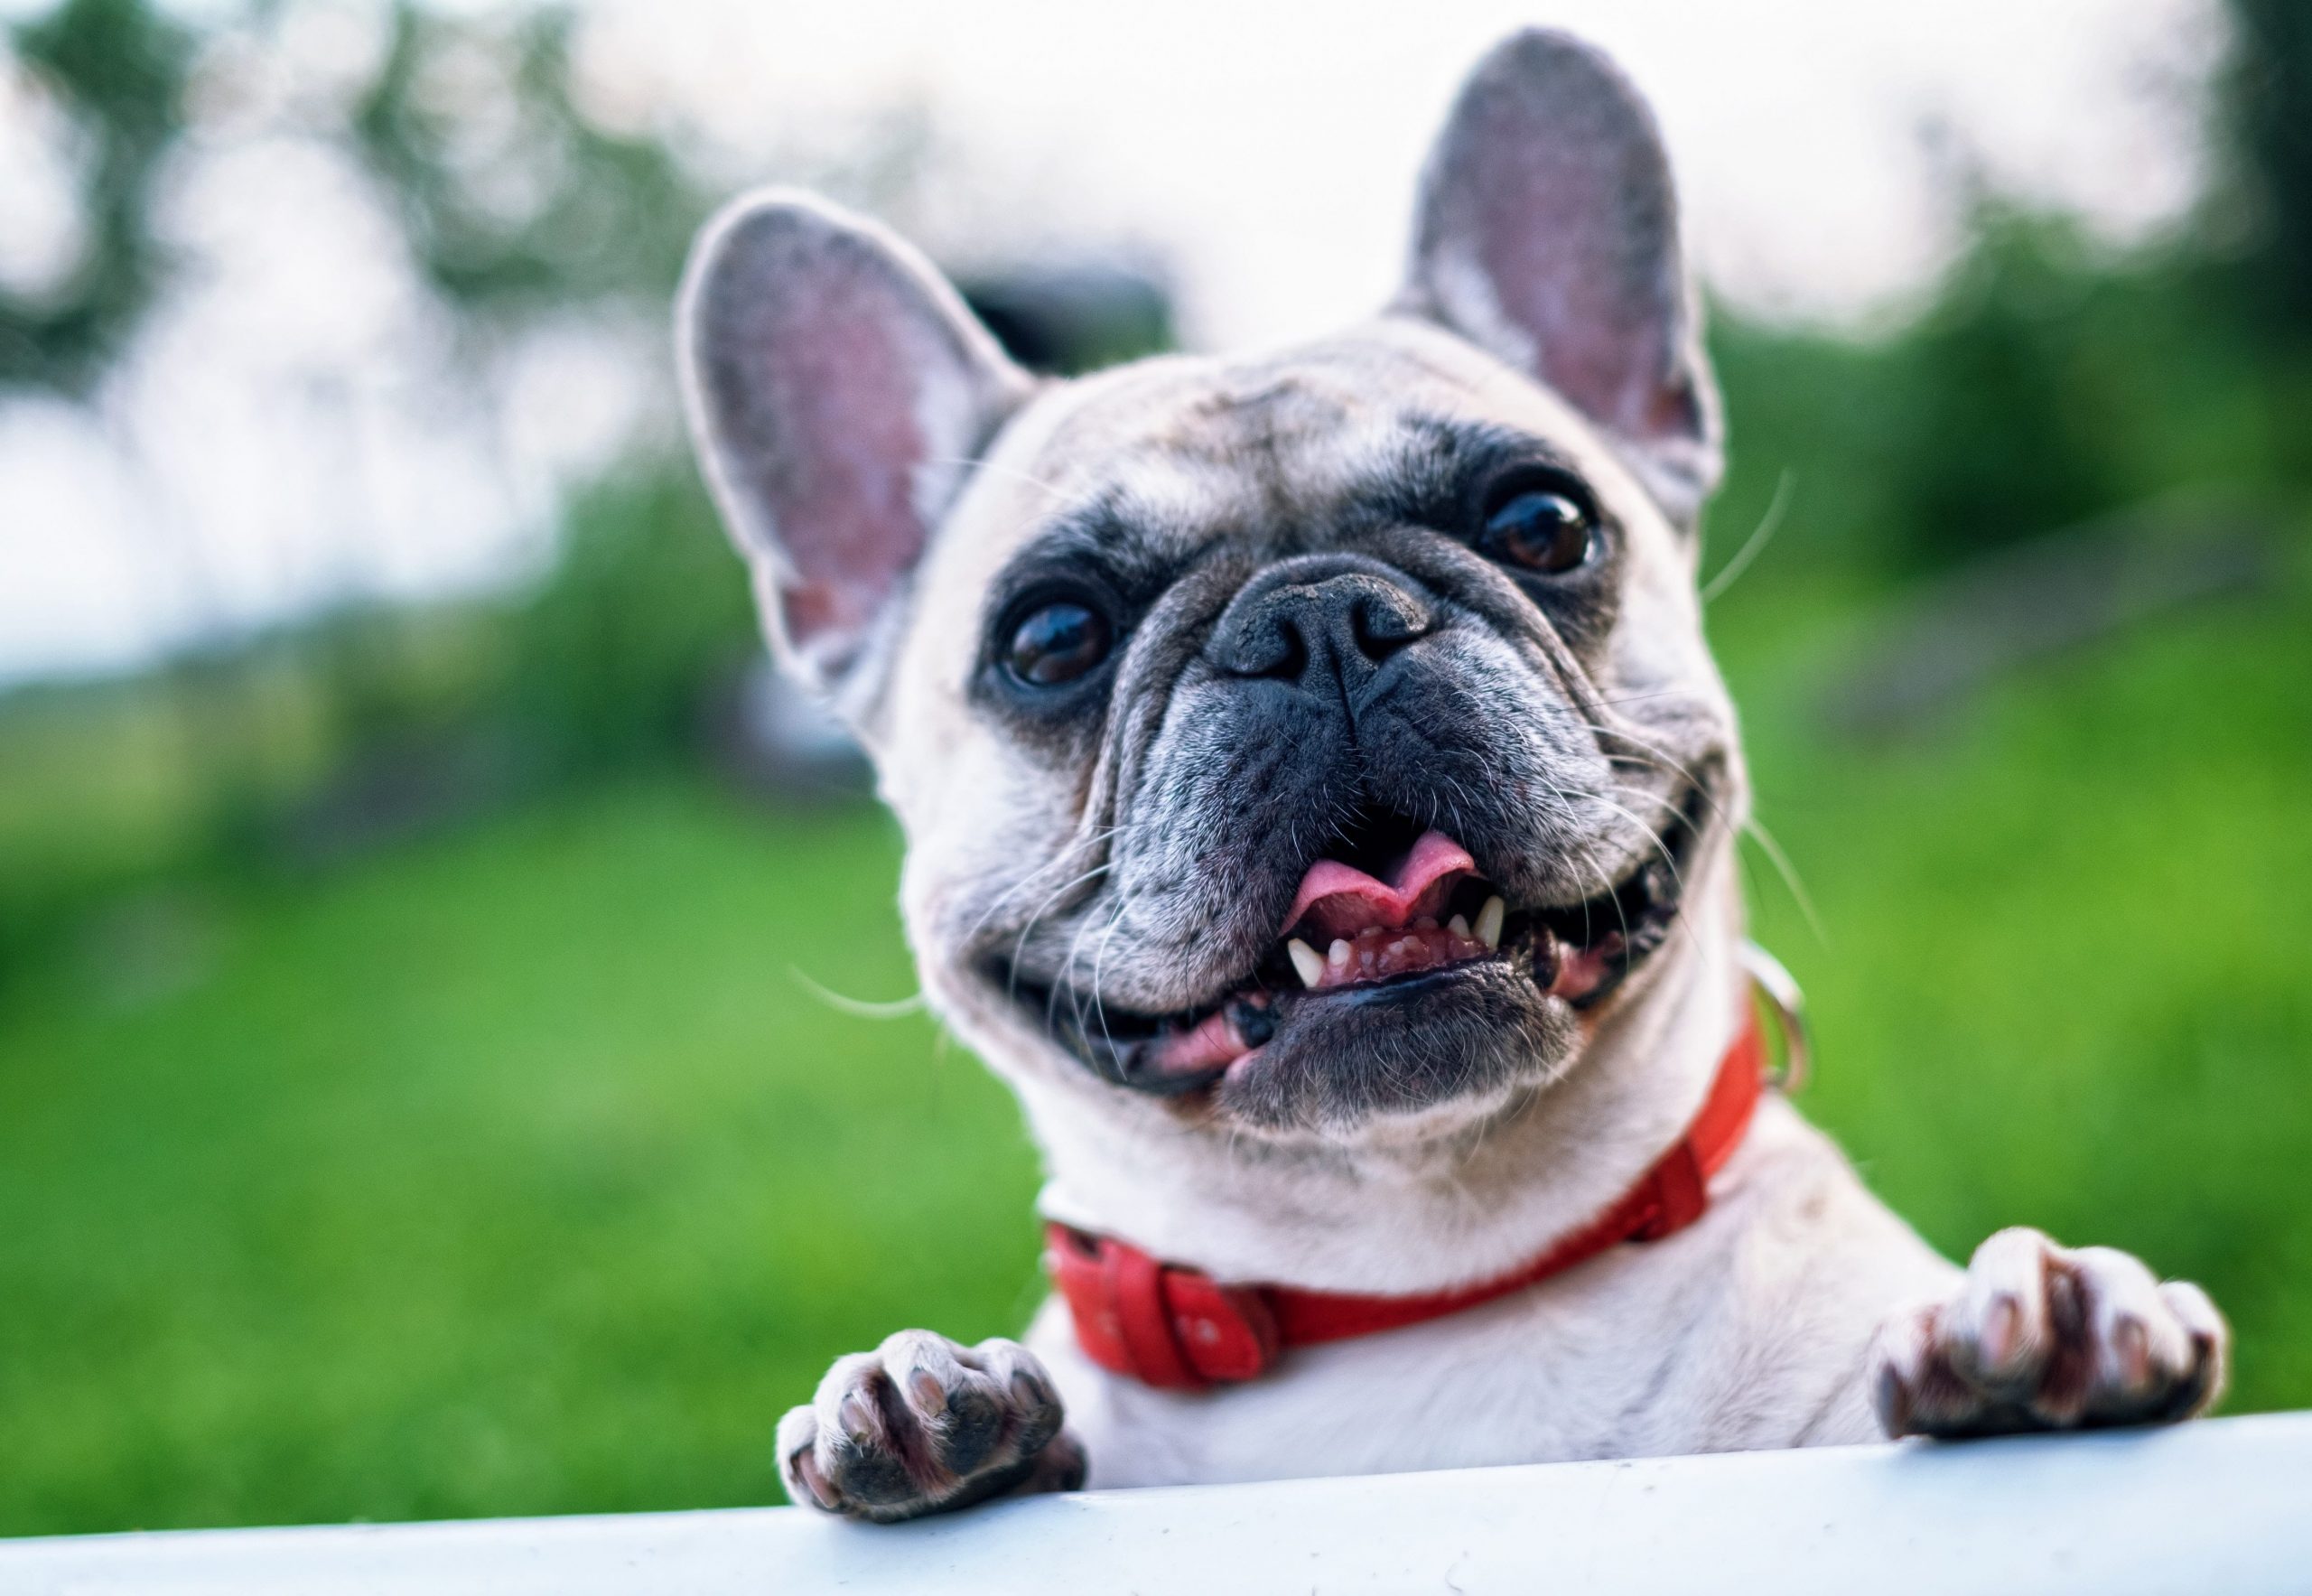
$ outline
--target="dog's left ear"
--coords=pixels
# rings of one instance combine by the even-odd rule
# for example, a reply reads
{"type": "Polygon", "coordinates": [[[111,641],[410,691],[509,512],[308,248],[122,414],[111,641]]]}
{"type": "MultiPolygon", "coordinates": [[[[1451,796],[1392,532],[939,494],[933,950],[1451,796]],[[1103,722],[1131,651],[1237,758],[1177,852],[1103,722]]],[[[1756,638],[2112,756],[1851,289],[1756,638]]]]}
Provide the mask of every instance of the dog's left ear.
{"type": "Polygon", "coordinates": [[[1608,433],[1674,519],[1690,524],[1721,473],[1722,444],[1717,395],[1700,341],[1698,313],[1679,246],[1676,202],[1667,157],[1651,112],[1633,85],[1597,50],[1562,33],[1534,29],[1510,37],[1484,58],[1462,89],[1423,174],[1409,278],[1394,309],[1435,320],[1551,387],[1608,433]]]}

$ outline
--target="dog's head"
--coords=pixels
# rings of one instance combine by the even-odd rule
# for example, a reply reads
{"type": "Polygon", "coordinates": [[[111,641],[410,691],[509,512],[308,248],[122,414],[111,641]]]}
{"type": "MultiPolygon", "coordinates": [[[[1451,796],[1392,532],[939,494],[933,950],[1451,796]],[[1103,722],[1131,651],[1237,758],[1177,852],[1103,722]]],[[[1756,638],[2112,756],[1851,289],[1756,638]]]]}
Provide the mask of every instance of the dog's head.
{"type": "Polygon", "coordinates": [[[1647,108],[1609,62],[1562,35],[1534,33],[1499,46],[1466,85],[1425,173],[1407,285],[1384,315],[1327,341],[1250,359],[1155,359],[1071,383],[1033,381],[1012,365],[924,259],[872,224],[791,192],[741,201],[701,238],[680,325],[694,426],[728,523],[751,565],[773,644],[857,725],[909,837],[903,904],[934,1002],[1001,1067],[1136,1115],[1161,1112],[1225,1136],[1367,1141],[1459,1126],[1573,1066],[1599,1016],[1636,991],[1678,916],[1684,876],[1723,849],[1739,781],[1731,715],[1699,627],[1695,518],[1719,469],[1718,415],[1679,247],[1670,173],[1647,108]]]}

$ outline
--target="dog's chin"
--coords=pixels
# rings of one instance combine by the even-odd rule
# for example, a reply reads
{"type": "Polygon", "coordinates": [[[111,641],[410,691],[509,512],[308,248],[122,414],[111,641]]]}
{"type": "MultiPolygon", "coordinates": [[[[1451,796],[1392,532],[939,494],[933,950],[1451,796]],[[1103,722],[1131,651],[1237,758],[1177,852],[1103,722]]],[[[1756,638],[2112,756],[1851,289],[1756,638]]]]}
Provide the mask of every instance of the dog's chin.
{"type": "Polygon", "coordinates": [[[1580,1027],[1572,1008],[1536,982],[1528,949],[1370,984],[1292,995],[1279,1003],[1273,1029],[1265,1043],[1230,1064],[1207,1089],[1210,1111],[1222,1121],[1259,1133],[1339,1134],[1477,1115],[1522,1087],[1538,1085],[1566,1068],[1580,1045],[1580,1027]]]}

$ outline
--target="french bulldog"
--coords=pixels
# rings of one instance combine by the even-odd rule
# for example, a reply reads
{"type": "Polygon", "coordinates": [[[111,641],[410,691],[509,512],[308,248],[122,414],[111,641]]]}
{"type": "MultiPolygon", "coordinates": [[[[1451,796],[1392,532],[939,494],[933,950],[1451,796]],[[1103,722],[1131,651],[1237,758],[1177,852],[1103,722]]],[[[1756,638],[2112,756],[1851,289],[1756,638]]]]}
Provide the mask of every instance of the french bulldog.
{"type": "MultiPolygon", "coordinates": [[[[1240,1300],[1239,1286],[1389,1303],[1508,1279],[1613,1209],[1697,1121],[1748,1000],[1734,849],[1748,792],[1735,716],[1705,641],[1696,586],[1700,513],[1720,472],[1723,440],[1664,150],[1645,102],[1599,51],[1560,33],[1524,32],[1496,47],[1466,82],[1424,171],[1403,287],[1374,319],[1323,341],[1249,357],[1162,356],[1073,380],[1034,379],[1012,364],[921,255],[873,222],[795,191],[751,193],[703,230],[681,294],[677,337],[694,438],[778,657],[853,727],[905,831],[902,913],[928,1003],[1016,1091],[1046,1162],[1045,1218],[1240,1300]]],[[[1286,1349],[1251,1379],[1162,1379],[1117,1368],[1057,1296],[1018,1343],[907,1330],[837,1364],[777,1429],[778,1467],[795,1501],[865,1520],[897,1521],[1012,1493],[1751,1449],[2171,1421],[2203,1412],[2223,1385],[2228,1330],[2205,1293],[2120,1253],[2003,1230],[1956,1268],[1872,1197],[1835,1147],[1769,1092],[1675,1233],[1596,1248],[1586,1262],[1395,1327],[1286,1349]]]]}

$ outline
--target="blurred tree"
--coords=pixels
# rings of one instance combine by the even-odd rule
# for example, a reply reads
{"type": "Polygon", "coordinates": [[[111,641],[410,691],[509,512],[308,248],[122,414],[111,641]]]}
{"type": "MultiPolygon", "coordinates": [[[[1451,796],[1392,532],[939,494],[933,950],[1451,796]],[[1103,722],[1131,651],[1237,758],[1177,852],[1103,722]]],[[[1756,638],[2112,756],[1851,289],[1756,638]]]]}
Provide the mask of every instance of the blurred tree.
{"type": "Polygon", "coordinates": [[[2312,7],[2298,0],[2228,0],[2233,38],[2216,88],[2216,133],[2233,199],[2244,209],[2255,239],[2251,256],[2259,293],[2269,317],[2298,339],[2312,323],[2312,7]]]}
{"type": "Polygon", "coordinates": [[[391,42],[382,69],[350,119],[352,142],[400,211],[414,257],[443,296],[471,313],[568,308],[573,303],[611,295],[664,301],[677,280],[689,239],[709,209],[709,200],[661,141],[608,130],[579,109],[573,89],[571,13],[556,7],[518,16],[500,33],[402,2],[393,9],[391,42]],[[464,98],[442,89],[470,64],[489,68],[487,77],[466,72],[464,98]]]}
{"type": "Polygon", "coordinates": [[[56,99],[85,151],[80,163],[80,206],[86,235],[80,257],[60,285],[28,294],[0,286],[0,384],[33,384],[72,394],[82,393],[125,345],[164,281],[167,262],[151,228],[156,181],[163,158],[180,131],[183,98],[195,43],[191,33],[141,0],[67,0],[46,15],[15,26],[10,36],[14,54],[56,99]]]}
{"type": "MultiPolygon", "coordinates": [[[[465,325],[612,297],[658,306],[669,294],[709,199],[661,140],[607,130],[578,107],[570,57],[571,14],[554,6],[498,21],[438,14],[404,0],[394,7],[383,64],[337,134],[401,217],[412,260],[465,325]]],[[[12,28],[13,52],[58,103],[87,155],[75,164],[86,238],[80,259],[63,285],[40,294],[0,289],[0,380],[81,394],[123,349],[165,285],[169,262],[154,233],[154,203],[165,157],[184,129],[186,90],[208,33],[272,25],[281,8],[262,5],[193,30],[142,0],[65,0],[50,12],[12,28]]]]}
{"type": "Polygon", "coordinates": [[[2113,441],[2097,373],[2082,369],[2099,271],[2076,228],[1986,196],[1975,203],[1970,223],[1971,244],[1934,304],[1897,343],[1894,355],[1906,372],[1891,434],[1882,440],[1882,461],[1906,513],[1900,551],[1919,563],[1936,564],[2053,527],[2105,509],[2121,488],[2108,452],[2113,441]]]}
{"type": "Polygon", "coordinates": [[[686,461],[634,466],[577,494],[564,511],[561,555],[554,577],[510,618],[507,707],[557,769],[588,770],[648,759],[692,744],[699,733],[704,695],[728,686],[758,646],[751,597],[709,504],[686,461]]]}

